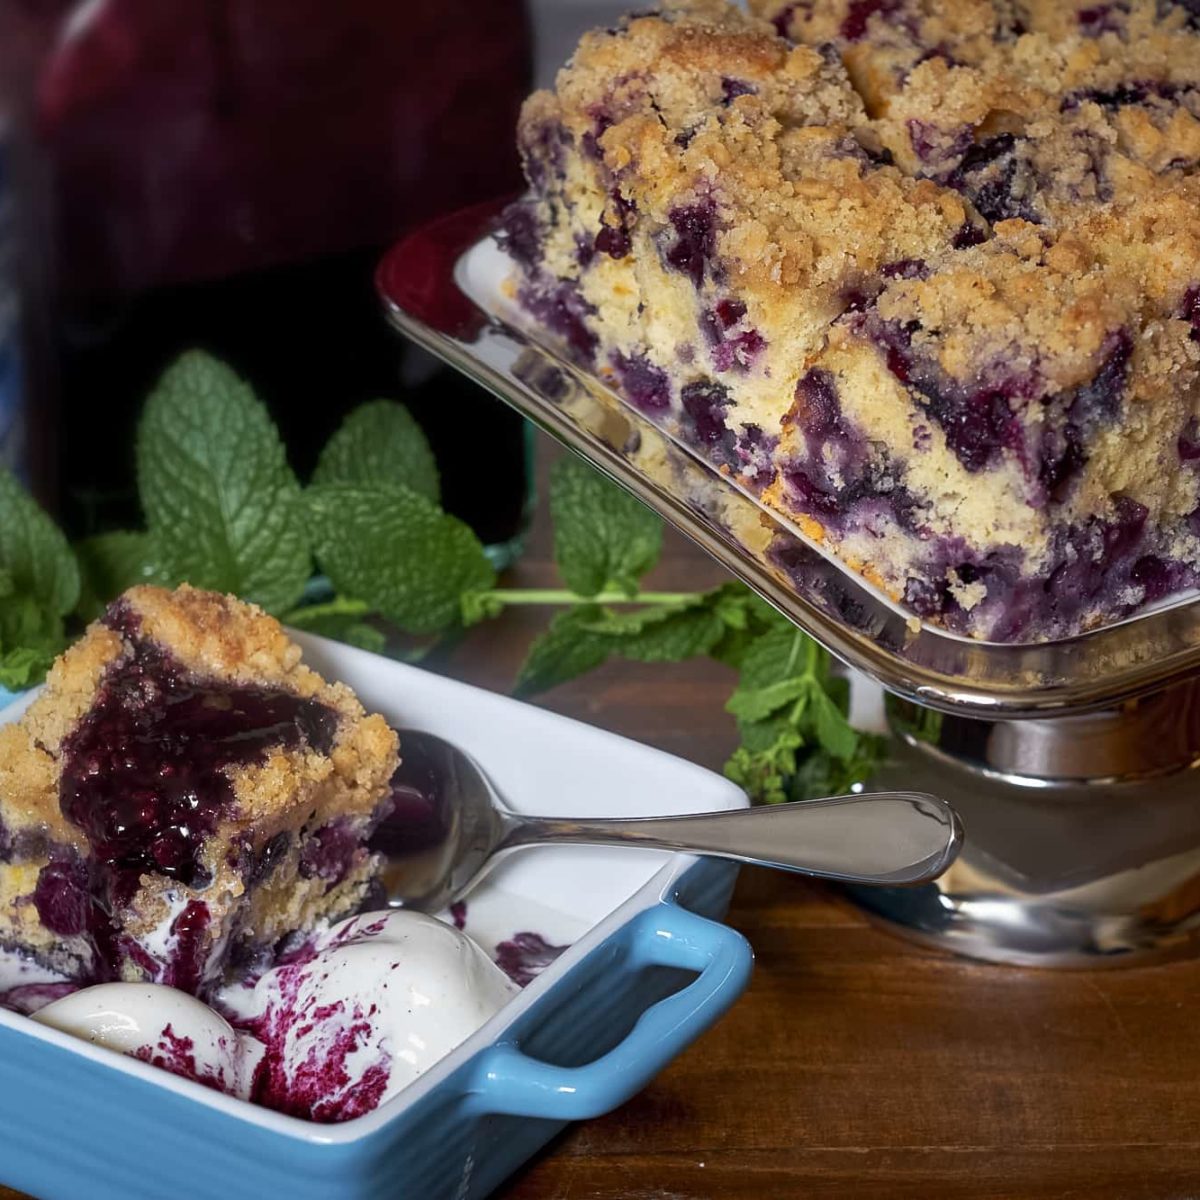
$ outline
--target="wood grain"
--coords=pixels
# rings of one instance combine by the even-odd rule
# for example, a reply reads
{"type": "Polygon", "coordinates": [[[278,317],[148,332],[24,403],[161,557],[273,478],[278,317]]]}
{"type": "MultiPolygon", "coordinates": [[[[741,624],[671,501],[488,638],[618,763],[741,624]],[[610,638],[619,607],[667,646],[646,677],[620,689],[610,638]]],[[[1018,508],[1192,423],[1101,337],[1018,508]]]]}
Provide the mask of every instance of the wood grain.
{"type": "MultiPolygon", "coordinates": [[[[1193,1011],[1200,988],[1200,963],[1101,973],[1047,973],[978,965],[907,944],[877,930],[833,894],[790,877],[744,871],[728,920],[753,942],[758,961],[749,992],[725,1019],[622,1110],[569,1130],[497,1193],[504,1200],[712,1200],[719,1198],[941,1200],[1183,1200],[1200,1196],[1200,1027],[1193,1011]]],[[[675,667],[609,666],[546,697],[545,705],[718,768],[733,744],[733,729],[722,708],[733,677],[717,664],[698,662],[675,667]]],[[[544,615],[523,609],[475,632],[440,664],[444,670],[490,687],[505,688],[544,615]]],[[[655,582],[675,590],[718,583],[719,571],[680,539],[669,537],[655,582]]],[[[551,576],[548,537],[541,521],[513,585],[546,583],[551,576]]],[[[19,1199],[0,1187],[0,1200],[19,1199]]]]}

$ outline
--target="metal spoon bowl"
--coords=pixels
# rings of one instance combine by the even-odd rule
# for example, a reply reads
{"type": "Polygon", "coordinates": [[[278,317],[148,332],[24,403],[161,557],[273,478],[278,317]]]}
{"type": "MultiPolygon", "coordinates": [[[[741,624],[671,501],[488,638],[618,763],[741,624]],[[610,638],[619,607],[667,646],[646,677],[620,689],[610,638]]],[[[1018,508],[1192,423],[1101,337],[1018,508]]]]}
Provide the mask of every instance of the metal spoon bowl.
{"type": "Polygon", "coordinates": [[[574,819],[529,816],[511,811],[472,757],[438,736],[419,731],[400,730],[404,770],[397,792],[398,811],[374,842],[389,860],[383,878],[390,905],[436,913],[458,899],[508,854],[533,846],[553,844],[619,845],[695,853],[858,885],[911,886],[931,882],[956,859],[964,836],[956,812],[940,798],[921,792],[861,793],[765,807],[663,817],[574,819]]]}

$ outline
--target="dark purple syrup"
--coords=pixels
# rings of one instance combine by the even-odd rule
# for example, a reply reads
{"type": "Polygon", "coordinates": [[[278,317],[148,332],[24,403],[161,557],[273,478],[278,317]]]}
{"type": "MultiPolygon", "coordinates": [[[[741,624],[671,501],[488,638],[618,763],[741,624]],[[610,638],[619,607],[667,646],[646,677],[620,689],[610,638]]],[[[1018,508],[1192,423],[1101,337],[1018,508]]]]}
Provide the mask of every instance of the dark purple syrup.
{"type": "Polygon", "coordinates": [[[391,780],[391,800],[388,814],[377,827],[369,842],[370,850],[390,860],[399,859],[426,851],[443,843],[449,830],[449,816],[445,807],[443,779],[434,758],[422,752],[420,741],[400,744],[401,761],[391,780]]]}
{"type": "MultiPolygon", "coordinates": [[[[199,859],[205,840],[232,808],[233,790],[228,769],[263,762],[269,749],[309,746],[327,754],[332,745],[337,716],[321,703],[279,690],[197,680],[157,644],[135,635],[130,651],[108,669],[91,709],[65,743],[60,799],[63,814],[86,834],[96,860],[115,870],[163,875],[190,886],[208,882],[199,859]]],[[[123,614],[110,612],[109,625],[119,623],[123,614]]]]}
{"type": "Polygon", "coordinates": [[[525,987],[539,974],[554,962],[569,947],[552,945],[539,934],[532,932],[517,932],[510,940],[500,943],[496,948],[496,963],[519,987],[525,987]]]}

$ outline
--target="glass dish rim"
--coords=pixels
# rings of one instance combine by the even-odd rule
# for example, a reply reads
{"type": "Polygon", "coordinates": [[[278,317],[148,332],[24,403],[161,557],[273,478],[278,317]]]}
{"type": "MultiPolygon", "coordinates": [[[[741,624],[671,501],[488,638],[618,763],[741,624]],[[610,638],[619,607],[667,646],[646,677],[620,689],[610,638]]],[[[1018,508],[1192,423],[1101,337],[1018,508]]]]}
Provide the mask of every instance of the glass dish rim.
{"type": "MultiPolygon", "coordinates": [[[[808,595],[788,584],[683,499],[633,466],[617,444],[586,428],[512,369],[519,356],[532,355],[573,390],[573,398],[607,396],[606,410],[619,414],[631,432],[667,440],[672,446],[687,451],[598,377],[579,368],[500,309],[481,306],[461,285],[462,262],[491,242],[496,218],[511,196],[441,216],[411,231],[384,255],[375,277],[386,318],[395,330],[486,388],[642,500],[838,658],[877,680],[888,691],[943,713],[989,720],[1046,718],[1106,709],[1185,681],[1200,668],[1200,600],[1177,602],[1058,641],[1018,643],[977,642],[906,617],[845,566],[829,559],[820,581],[846,590],[848,609],[865,614],[858,627],[820,601],[815,584],[808,595]]],[[[771,516],[705,463],[724,505],[743,503],[759,514],[771,516]]],[[[780,532],[792,535],[776,517],[780,532]]]]}

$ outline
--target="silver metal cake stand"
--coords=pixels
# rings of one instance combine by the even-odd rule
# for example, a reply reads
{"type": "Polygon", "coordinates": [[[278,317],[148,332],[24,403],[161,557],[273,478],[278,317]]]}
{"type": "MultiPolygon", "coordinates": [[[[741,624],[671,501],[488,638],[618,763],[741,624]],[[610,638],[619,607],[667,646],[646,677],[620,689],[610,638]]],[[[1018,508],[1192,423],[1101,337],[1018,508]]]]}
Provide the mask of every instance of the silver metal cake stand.
{"type": "Polygon", "coordinates": [[[498,206],[487,205],[442,219],[413,234],[388,253],[377,280],[390,320],[399,331],[473,378],[638,496],[844,662],[882,684],[897,748],[892,760],[868,787],[921,788],[946,796],[962,815],[968,837],[960,860],[937,882],[917,889],[852,890],[850,898],[895,932],[965,955],[1008,964],[1077,967],[1140,964],[1200,948],[1200,727],[1200,604],[1189,598],[1073,639],[1025,645],[980,643],[919,622],[736,487],[665,430],[628,406],[600,380],[578,370],[522,318],[505,292],[512,266],[487,235],[498,206]]]}

